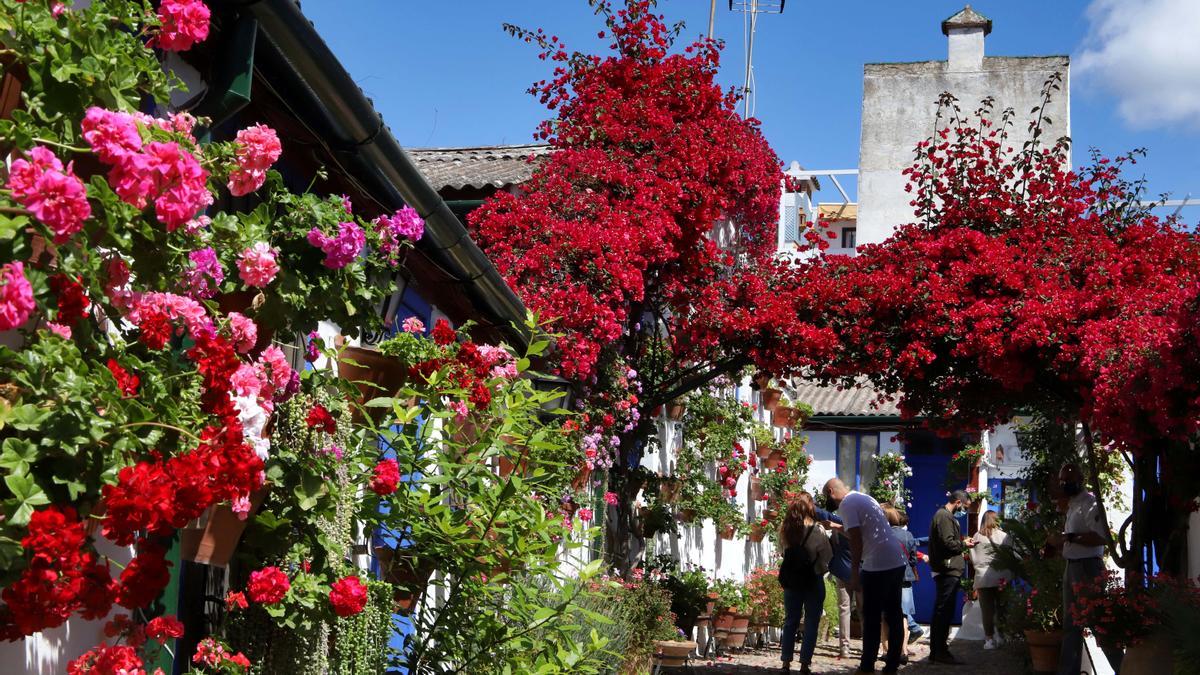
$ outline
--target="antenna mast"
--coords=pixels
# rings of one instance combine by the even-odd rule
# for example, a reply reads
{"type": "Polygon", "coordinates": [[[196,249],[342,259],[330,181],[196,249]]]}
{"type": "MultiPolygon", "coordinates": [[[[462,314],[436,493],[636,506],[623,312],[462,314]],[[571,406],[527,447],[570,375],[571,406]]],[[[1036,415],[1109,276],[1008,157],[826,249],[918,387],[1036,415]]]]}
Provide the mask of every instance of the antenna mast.
{"type": "Polygon", "coordinates": [[[745,60],[746,64],[745,83],[743,90],[744,100],[744,117],[750,117],[752,108],[753,85],[753,71],[752,66],[753,50],[758,14],[782,14],[787,0],[729,0],[729,10],[744,13],[749,24],[746,30],[746,53],[745,60]]]}

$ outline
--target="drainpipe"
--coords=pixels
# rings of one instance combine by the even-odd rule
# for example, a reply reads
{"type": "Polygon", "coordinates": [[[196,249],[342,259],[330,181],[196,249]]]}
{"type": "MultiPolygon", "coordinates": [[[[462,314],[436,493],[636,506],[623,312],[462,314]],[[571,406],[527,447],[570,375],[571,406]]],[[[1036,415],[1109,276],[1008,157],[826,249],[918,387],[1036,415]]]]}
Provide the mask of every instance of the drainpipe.
{"type": "Polygon", "coordinates": [[[436,264],[455,279],[482,315],[483,323],[490,323],[523,349],[530,339],[523,329],[526,308],[439,195],[424,178],[387,127],[371,103],[293,0],[262,0],[247,2],[220,0],[216,3],[258,20],[260,42],[254,66],[295,115],[326,146],[348,176],[389,211],[411,205],[426,222],[425,236],[416,246],[436,264]]]}

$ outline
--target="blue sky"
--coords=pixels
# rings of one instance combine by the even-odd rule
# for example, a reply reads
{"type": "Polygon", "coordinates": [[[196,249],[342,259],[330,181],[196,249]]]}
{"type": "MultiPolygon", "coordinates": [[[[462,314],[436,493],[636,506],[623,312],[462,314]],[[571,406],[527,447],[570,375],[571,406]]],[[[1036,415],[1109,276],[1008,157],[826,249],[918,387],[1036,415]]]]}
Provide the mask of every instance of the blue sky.
{"type": "MultiPolygon", "coordinates": [[[[304,11],[382,113],[397,138],[407,147],[526,143],[546,112],[526,91],[529,84],[550,74],[548,64],[537,59],[535,48],[507,36],[500,27],[506,21],[529,28],[544,27],[577,49],[594,52],[603,48],[595,33],[603,27],[583,0],[449,0],[438,2],[403,0],[303,0],[304,11]]],[[[1190,0],[979,0],[972,6],[995,22],[987,43],[988,55],[1072,55],[1072,127],[1077,161],[1093,145],[1109,155],[1145,146],[1150,156],[1135,168],[1146,176],[1151,194],[1200,195],[1200,40],[1200,4],[1190,0]]],[[[760,16],[755,46],[756,116],[762,120],[765,135],[784,162],[795,160],[812,169],[853,168],[857,165],[863,63],[946,59],[946,44],[939,22],[963,7],[961,1],[929,0],[914,2],[788,0],[785,14],[760,16]]],[[[725,86],[741,85],[744,75],[743,15],[728,10],[727,0],[718,0],[715,35],[727,42],[720,79],[725,86]]],[[[708,0],[660,0],[659,9],[671,21],[686,21],[685,36],[696,36],[708,29],[708,0]]],[[[1184,211],[1188,222],[1200,220],[1200,206],[1184,211]]]]}

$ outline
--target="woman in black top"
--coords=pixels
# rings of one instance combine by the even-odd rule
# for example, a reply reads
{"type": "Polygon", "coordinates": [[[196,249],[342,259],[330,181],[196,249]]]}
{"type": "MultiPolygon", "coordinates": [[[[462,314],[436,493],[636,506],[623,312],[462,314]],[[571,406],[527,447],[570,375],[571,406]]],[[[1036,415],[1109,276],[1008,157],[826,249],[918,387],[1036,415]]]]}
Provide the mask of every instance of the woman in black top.
{"type": "Polygon", "coordinates": [[[784,590],[785,618],[782,637],[781,658],[785,672],[790,669],[797,633],[802,614],[805,618],[805,631],[800,653],[800,674],[805,675],[811,672],[809,667],[816,644],[817,634],[825,596],[824,576],[832,555],[832,550],[827,536],[817,523],[814,502],[808,492],[801,492],[788,506],[780,531],[780,545],[784,552],[779,577],[784,590]]]}

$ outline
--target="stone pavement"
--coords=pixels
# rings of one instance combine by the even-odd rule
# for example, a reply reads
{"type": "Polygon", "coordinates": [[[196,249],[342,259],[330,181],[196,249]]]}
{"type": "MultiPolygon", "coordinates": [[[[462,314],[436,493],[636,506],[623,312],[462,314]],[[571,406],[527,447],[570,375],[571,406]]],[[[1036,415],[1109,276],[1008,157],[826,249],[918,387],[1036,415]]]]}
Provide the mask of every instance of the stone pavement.
{"type": "MultiPolygon", "coordinates": [[[[951,652],[967,663],[961,666],[951,666],[928,663],[928,639],[923,639],[910,647],[916,655],[911,657],[909,665],[901,667],[900,672],[906,675],[1016,675],[1029,672],[1026,663],[1024,644],[1006,645],[996,650],[984,651],[980,641],[951,640],[951,652]]],[[[779,645],[773,644],[761,649],[749,649],[715,659],[693,660],[695,675],[761,675],[780,672],[779,645]]],[[[817,646],[811,667],[815,675],[838,675],[854,673],[858,665],[860,640],[852,640],[851,658],[839,660],[836,638],[817,646]]],[[[798,663],[793,662],[793,673],[798,672],[798,663]]],[[[875,666],[882,669],[882,659],[875,666]]]]}

